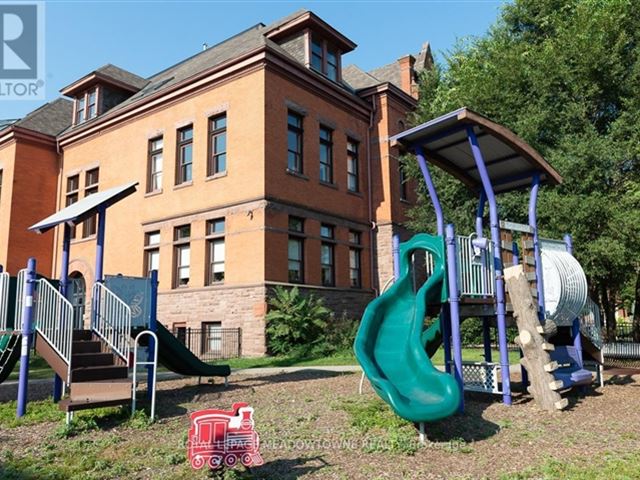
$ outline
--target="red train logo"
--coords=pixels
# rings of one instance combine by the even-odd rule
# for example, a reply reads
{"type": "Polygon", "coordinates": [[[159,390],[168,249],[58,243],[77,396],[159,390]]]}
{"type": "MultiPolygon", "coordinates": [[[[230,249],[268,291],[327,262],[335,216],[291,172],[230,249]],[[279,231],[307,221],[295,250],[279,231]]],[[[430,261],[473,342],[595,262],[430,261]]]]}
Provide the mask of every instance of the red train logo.
{"type": "Polygon", "coordinates": [[[206,465],[214,469],[222,466],[233,467],[240,462],[245,466],[262,465],[263,460],[259,452],[259,435],[254,431],[253,408],[244,403],[234,403],[231,411],[215,410],[211,409],[198,411],[191,414],[191,424],[189,432],[188,449],[188,455],[193,469],[199,469],[206,465]]]}

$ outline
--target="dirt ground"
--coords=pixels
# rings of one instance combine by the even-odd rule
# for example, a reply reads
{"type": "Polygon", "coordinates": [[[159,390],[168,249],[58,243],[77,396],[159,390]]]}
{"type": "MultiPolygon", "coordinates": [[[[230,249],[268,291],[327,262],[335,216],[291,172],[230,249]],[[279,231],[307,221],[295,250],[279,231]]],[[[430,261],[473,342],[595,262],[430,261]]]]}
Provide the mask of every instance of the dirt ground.
{"type": "MultiPolygon", "coordinates": [[[[376,410],[377,398],[369,386],[362,396],[358,395],[359,375],[320,371],[304,371],[294,373],[260,377],[232,376],[229,388],[218,385],[198,385],[194,379],[164,381],[159,384],[158,399],[159,421],[142,429],[110,419],[97,420],[97,427],[68,438],[55,437],[63,420],[0,429],[0,478],[3,464],[12,466],[8,478],[41,478],[38,473],[20,474],[20,465],[47,462],[70,478],[206,478],[212,474],[204,471],[193,472],[184,457],[189,412],[205,408],[230,409],[233,402],[248,402],[255,410],[256,429],[260,435],[265,464],[248,472],[228,474],[225,478],[383,479],[490,478],[538,478],[535,468],[551,461],[582,463],[598,462],[606,453],[631,452],[640,456],[640,376],[614,375],[609,377],[604,388],[589,389],[585,396],[571,395],[568,410],[551,414],[540,411],[530,397],[516,394],[513,407],[505,406],[495,397],[477,394],[466,394],[466,412],[427,426],[427,446],[418,446],[411,425],[401,426],[404,436],[398,438],[392,424],[398,422],[388,412],[376,410]],[[83,456],[83,450],[92,451],[109,466],[101,473],[92,462],[91,475],[84,476],[69,455],[83,456]],[[363,426],[353,411],[365,411],[373,405],[372,424],[363,426]]],[[[44,397],[49,394],[49,385],[32,385],[30,398],[44,397]]],[[[0,402],[15,398],[15,387],[0,385],[0,402]]]]}

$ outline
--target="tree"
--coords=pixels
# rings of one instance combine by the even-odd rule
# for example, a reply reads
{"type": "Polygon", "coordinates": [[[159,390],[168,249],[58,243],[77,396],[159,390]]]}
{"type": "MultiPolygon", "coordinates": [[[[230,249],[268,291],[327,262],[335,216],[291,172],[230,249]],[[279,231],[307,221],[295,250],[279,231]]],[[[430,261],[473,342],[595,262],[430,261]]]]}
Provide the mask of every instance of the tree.
{"type": "MultiPolygon", "coordinates": [[[[630,0],[518,0],[504,7],[498,19],[485,36],[459,42],[445,57],[444,64],[422,75],[419,105],[412,121],[417,124],[462,106],[467,106],[510,128],[537,149],[563,175],[564,183],[556,188],[542,188],[539,201],[539,225],[543,236],[558,238],[569,231],[574,237],[575,254],[583,266],[590,282],[593,298],[599,300],[610,326],[615,326],[615,309],[624,289],[635,291],[636,303],[640,307],[640,288],[629,289],[630,284],[640,283],[640,121],[640,9],[630,0]]],[[[455,222],[460,233],[471,231],[476,201],[459,183],[440,172],[434,172],[447,219],[455,222]]],[[[527,208],[526,193],[510,193],[501,197],[501,217],[525,223],[527,208]]],[[[433,232],[434,216],[428,201],[422,201],[413,211],[410,227],[433,232]]],[[[408,175],[421,178],[414,162],[406,161],[408,175]]]]}

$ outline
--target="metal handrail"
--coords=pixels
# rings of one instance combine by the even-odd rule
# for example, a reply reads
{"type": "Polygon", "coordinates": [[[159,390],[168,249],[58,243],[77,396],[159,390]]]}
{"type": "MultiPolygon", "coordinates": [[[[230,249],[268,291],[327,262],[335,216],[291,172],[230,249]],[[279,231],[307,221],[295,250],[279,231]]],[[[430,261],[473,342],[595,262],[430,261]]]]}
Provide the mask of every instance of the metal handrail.
{"type": "Polygon", "coordinates": [[[115,353],[121,357],[128,367],[130,362],[129,358],[130,350],[131,326],[131,308],[125,303],[114,293],[101,283],[96,283],[93,288],[92,297],[92,330],[106,342],[112,349],[115,353]]]}
{"type": "Polygon", "coordinates": [[[27,273],[27,269],[23,269],[18,272],[17,278],[16,289],[16,303],[14,315],[14,330],[18,331],[22,331],[22,316],[24,292],[25,282],[27,273]]]}
{"type": "Polygon", "coordinates": [[[133,372],[132,395],[132,402],[131,415],[135,415],[136,407],[137,373],[138,366],[151,366],[153,369],[152,379],[151,384],[147,386],[151,391],[151,404],[150,419],[153,421],[155,417],[156,387],[158,352],[158,339],[156,334],[150,330],[144,330],[135,337],[134,344],[134,357],[133,372]],[[143,335],[147,335],[153,338],[153,361],[138,361],[138,352],[139,340],[143,335]]]}
{"type": "Polygon", "coordinates": [[[9,291],[10,277],[8,272],[1,272],[0,275],[0,331],[6,331],[8,326],[8,313],[9,295],[9,291]]]}
{"type": "Polygon", "coordinates": [[[494,296],[494,286],[495,270],[493,258],[493,247],[490,241],[487,248],[478,248],[473,245],[473,240],[475,233],[468,236],[456,236],[458,263],[458,284],[460,295],[469,296],[494,296]]]}
{"type": "Polygon", "coordinates": [[[45,339],[67,365],[67,384],[70,379],[71,352],[73,328],[73,306],[56,288],[44,279],[39,279],[37,283],[36,297],[34,302],[35,312],[34,318],[36,331],[45,339]]]}

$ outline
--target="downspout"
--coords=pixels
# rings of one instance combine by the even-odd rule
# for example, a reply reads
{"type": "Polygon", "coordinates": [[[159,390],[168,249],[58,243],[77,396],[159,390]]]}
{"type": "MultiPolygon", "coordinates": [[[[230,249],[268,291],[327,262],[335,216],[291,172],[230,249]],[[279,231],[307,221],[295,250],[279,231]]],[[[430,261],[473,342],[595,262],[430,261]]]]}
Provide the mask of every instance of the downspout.
{"type": "MultiPolygon", "coordinates": [[[[59,173],[57,181],[56,196],[56,211],[60,210],[63,179],[62,181],[63,176],[64,160],[61,151],[59,139],[56,136],[56,151],[59,163],[59,173]]],[[[60,241],[60,228],[56,226],[55,230],[51,270],[53,277],[57,269],[58,257],[58,250],[57,246],[60,241]]]]}
{"type": "Polygon", "coordinates": [[[379,295],[379,290],[376,286],[375,277],[375,269],[374,265],[375,257],[374,247],[375,243],[375,230],[377,229],[377,225],[373,218],[373,212],[371,163],[371,152],[372,146],[371,141],[375,115],[376,111],[375,102],[375,98],[372,96],[371,106],[372,104],[367,132],[367,178],[368,200],[368,220],[370,224],[369,237],[369,250],[370,256],[369,260],[370,272],[370,284],[376,297],[379,295]]]}

